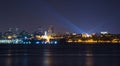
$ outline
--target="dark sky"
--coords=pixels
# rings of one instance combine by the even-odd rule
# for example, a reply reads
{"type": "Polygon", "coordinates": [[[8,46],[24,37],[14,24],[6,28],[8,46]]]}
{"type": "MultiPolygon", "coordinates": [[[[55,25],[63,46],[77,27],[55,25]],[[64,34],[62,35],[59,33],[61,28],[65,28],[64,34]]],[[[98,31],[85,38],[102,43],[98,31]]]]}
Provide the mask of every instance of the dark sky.
{"type": "Polygon", "coordinates": [[[15,28],[16,27],[24,29],[31,32],[35,30],[39,26],[47,27],[49,25],[53,25],[56,31],[63,32],[69,31],[72,32],[76,32],[80,33],[82,32],[86,32],[90,33],[95,32],[107,31],[113,33],[120,33],[120,4],[119,0],[4,0],[2,1],[0,0],[0,31],[5,31],[9,27],[15,28]]]}

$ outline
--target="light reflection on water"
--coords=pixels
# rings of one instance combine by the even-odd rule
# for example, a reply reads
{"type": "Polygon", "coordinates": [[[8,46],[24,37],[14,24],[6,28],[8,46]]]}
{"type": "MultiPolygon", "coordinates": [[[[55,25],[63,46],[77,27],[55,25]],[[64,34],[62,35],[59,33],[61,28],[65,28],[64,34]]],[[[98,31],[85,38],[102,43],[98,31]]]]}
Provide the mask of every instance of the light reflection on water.
{"type": "Polygon", "coordinates": [[[43,66],[52,66],[52,57],[49,56],[52,56],[49,50],[48,49],[44,49],[43,56],[43,66]]]}
{"type": "MultiPolygon", "coordinates": [[[[106,50],[106,54],[102,53],[103,52],[99,53],[97,53],[101,51],[99,51],[95,52],[93,49],[88,47],[89,48],[83,49],[85,50],[77,49],[54,49],[50,48],[34,49],[14,49],[2,50],[4,51],[0,50],[0,66],[120,66],[119,60],[120,61],[119,57],[120,55],[119,53],[115,53],[111,51],[111,53],[107,53],[107,52],[106,50]]],[[[117,52],[117,51],[118,50],[114,51],[117,52]]]]}
{"type": "Polygon", "coordinates": [[[8,50],[8,55],[7,53],[8,57],[6,60],[6,66],[11,66],[12,60],[13,59],[9,56],[13,55],[11,54],[11,50],[8,50]]]}
{"type": "Polygon", "coordinates": [[[87,51],[86,54],[86,59],[85,57],[86,61],[84,62],[86,62],[86,66],[93,66],[94,63],[93,58],[93,54],[91,49],[89,48],[87,48],[86,51],[87,51]]]}

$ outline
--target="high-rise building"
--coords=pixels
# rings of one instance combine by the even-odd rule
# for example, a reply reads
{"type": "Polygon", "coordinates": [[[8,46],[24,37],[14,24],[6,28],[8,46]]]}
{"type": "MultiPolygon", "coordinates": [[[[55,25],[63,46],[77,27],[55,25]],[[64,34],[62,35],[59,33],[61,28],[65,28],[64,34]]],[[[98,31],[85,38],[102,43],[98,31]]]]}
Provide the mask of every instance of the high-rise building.
{"type": "Polygon", "coordinates": [[[52,25],[51,24],[48,28],[48,35],[53,35],[54,31],[54,29],[52,25]]]}
{"type": "Polygon", "coordinates": [[[42,27],[40,25],[38,28],[38,34],[39,32],[41,36],[44,32],[42,27]]]}
{"type": "Polygon", "coordinates": [[[19,34],[19,28],[15,28],[15,34],[19,34]]]}
{"type": "Polygon", "coordinates": [[[8,28],[8,31],[11,32],[12,32],[12,28],[8,28]]]}

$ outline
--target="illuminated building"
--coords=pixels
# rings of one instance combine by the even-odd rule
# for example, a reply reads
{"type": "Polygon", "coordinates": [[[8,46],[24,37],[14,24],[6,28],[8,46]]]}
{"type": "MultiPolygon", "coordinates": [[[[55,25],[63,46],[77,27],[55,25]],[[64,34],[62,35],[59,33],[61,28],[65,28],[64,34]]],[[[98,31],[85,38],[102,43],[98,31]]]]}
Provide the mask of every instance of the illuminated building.
{"type": "Polygon", "coordinates": [[[99,32],[102,34],[110,34],[107,32],[99,32]]]}
{"type": "Polygon", "coordinates": [[[85,37],[90,37],[92,36],[86,33],[84,33],[83,32],[82,37],[87,38],[85,37]]]}
{"type": "Polygon", "coordinates": [[[42,39],[46,39],[46,42],[50,42],[50,40],[51,36],[47,34],[47,31],[45,31],[45,33],[42,37],[42,39]]]}
{"type": "Polygon", "coordinates": [[[78,34],[74,32],[73,34],[72,32],[72,35],[76,35],[78,34]]]}
{"type": "Polygon", "coordinates": [[[12,39],[14,33],[12,32],[10,31],[12,30],[9,30],[3,34],[5,40],[6,39],[12,39]]]}

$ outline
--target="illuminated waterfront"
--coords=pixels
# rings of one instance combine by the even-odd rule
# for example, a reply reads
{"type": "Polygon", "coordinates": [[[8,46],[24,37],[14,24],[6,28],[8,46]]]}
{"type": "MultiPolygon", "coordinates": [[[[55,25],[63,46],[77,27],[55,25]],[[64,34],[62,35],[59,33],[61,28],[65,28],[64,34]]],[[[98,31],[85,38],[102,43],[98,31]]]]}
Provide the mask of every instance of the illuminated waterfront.
{"type": "Polygon", "coordinates": [[[10,27],[9,30],[5,32],[1,33],[0,34],[0,44],[56,44],[60,43],[58,44],[63,43],[120,43],[120,34],[114,34],[107,32],[91,33],[92,34],[84,33],[74,33],[76,32],[72,33],[68,32],[59,34],[54,32],[53,27],[49,27],[49,29],[47,30],[42,31],[40,30],[36,31],[32,33],[30,33],[24,30],[20,32],[18,30],[16,31],[12,31],[10,27]]]}

